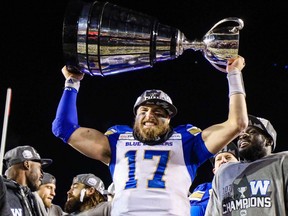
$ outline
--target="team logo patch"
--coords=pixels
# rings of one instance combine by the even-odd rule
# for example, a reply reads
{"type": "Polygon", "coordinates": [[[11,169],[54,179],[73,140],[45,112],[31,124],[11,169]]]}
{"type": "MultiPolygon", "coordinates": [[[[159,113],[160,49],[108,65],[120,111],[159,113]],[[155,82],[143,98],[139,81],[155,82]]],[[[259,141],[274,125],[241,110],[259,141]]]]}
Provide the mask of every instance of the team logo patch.
{"type": "Polygon", "coordinates": [[[192,126],[194,127],[189,128],[188,130],[191,134],[196,135],[201,132],[203,131],[199,128],[197,127],[192,126]]]}
{"type": "Polygon", "coordinates": [[[205,191],[197,191],[193,192],[189,197],[189,200],[193,200],[200,201],[204,195],[205,191]]]}
{"type": "Polygon", "coordinates": [[[32,152],[29,150],[24,150],[22,154],[23,158],[27,159],[31,159],[33,156],[32,152]]]}
{"type": "Polygon", "coordinates": [[[112,129],[107,131],[106,130],[105,135],[107,135],[108,136],[115,133],[116,131],[112,129]]]}
{"type": "Polygon", "coordinates": [[[87,181],[88,184],[92,186],[96,186],[97,182],[97,180],[93,178],[89,178],[87,181]]]}
{"type": "Polygon", "coordinates": [[[119,139],[120,140],[134,139],[133,134],[131,133],[126,133],[124,134],[120,134],[119,139]]]}
{"type": "Polygon", "coordinates": [[[169,138],[172,139],[176,139],[177,140],[182,139],[182,135],[179,133],[176,133],[172,134],[173,135],[169,138]]]}

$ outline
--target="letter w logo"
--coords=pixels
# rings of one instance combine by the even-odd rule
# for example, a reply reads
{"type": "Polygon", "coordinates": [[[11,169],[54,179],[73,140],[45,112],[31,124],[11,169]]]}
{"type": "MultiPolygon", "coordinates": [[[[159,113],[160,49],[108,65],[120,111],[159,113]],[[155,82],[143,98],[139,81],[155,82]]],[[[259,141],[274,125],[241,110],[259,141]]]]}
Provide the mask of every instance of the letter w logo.
{"type": "Polygon", "coordinates": [[[252,195],[256,195],[260,192],[261,195],[265,195],[267,194],[268,186],[270,185],[270,181],[266,180],[262,181],[251,181],[250,184],[252,195]]]}
{"type": "Polygon", "coordinates": [[[13,216],[22,216],[22,209],[11,209],[13,216]]]}

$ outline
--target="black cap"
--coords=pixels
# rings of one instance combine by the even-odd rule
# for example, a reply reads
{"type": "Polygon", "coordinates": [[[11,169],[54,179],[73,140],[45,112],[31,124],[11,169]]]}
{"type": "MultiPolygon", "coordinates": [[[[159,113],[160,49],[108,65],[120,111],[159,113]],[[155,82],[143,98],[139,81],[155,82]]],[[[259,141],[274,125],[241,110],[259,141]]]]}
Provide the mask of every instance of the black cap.
{"type": "Polygon", "coordinates": [[[142,95],[138,97],[134,105],[133,110],[134,114],[136,115],[137,110],[139,106],[146,105],[155,105],[160,106],[164,109],[166,110],[170,117],[172,117],[176,115],[177,113],[177,109],[173,104],[171,99],[166,93],[161,90],[151,89],[153,90],[146,90],[142,95]]]}
{"type": "Polygon", "coordinates": [[[73,184],[77,183],[81,183],[87,186],[95,188],[98,191],[102,194],[104,194],[104,191],[105,187],[103,181],[98,177],[93,174],[90,173],[86,174],[80,174],[73,178],[73,184]]]}
{"type": "Polygon", "coordinates": [[[19,146],[12,149],[6,152],[3,160],[6,167],[7,168],[18,163],[20,163],[28,160],[37,162],[41,163],[43,168],[46,167],[52,163],[52,159],[42,159],[35,149],[31,146],[25,145],[27,146],[19,146]]]}
{"type": "Polygon", "coordinates": [[[273,145],[272,150],[275,150],[276,144],[276,140],[277,134],[274,128],[270,122],[268,120],[261,117],[257,117],[252,115],[248,115],[249,121],[248,125],[250,125],[258,128],[271,137],[273,141],[273,145]]]}
{"type": "Polygon", "coordinates": [[[52,175],[49,173],[43,172],[43,177],[41,183],[41,185],[48,184],[52,184],[56,185],[56,178],[52,175]]]}
{"type": "Polygon", "coordinates": [[[211,158],[210,157],[210,161],[214,167],[215,159],[215,158],[218,154],[226,152],[229,153],[233,154],[235,157],[235,158],[239,160],[239,153],[238,148],[235,144],[234,142],[231,142],[223,148],[211,158]]]}

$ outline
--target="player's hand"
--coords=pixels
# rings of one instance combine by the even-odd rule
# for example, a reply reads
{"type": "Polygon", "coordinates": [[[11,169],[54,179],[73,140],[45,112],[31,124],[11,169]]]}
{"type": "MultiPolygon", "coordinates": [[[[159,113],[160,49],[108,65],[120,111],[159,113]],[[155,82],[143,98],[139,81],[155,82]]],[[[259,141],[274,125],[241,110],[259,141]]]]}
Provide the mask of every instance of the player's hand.
{"type": "Polygon", "coordinates": [[[71,77],[76,79],[80,81],[83,79],[84,75],[84,73],[73,73],[69,72],[66,66],[65,65],[62,69],[62,74],[64,75],[65,79],[68,79],[69,76],[69,78],[71,77]]]}
{"type": "Polygon", "coordinates": [[[238,58],[232,58],[228,60],[226,70],[228,73],[236,69],[240,70],[241,72],[242,70],[245,66],[245,59],[241,56],[236,57],[238,58]]]}

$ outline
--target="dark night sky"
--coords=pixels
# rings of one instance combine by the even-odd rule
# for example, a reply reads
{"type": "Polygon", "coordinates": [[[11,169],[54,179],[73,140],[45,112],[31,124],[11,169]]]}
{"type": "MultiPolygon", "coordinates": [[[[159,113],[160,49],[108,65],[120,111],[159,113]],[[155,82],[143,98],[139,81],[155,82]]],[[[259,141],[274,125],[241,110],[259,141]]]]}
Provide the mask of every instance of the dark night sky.
{"type": "MultiPolygon", "coordinates": [[[[111,181],[108,168],[100,162],[85,157],[53,135],[51,131],[51,124],[54,118],[57,106],[63,90],[64,78],[61,73],[61,68],[65,63],[62,50],[62,25],[65,10],[68,0],[52,0],[50,1],[22,1],[18,2],[6,1],[1,8],[2,23],[1,34],[0,110],[1,130],[1,135],[7,87],[12,87],[12,100],[8,126],[6,151],[18,145],[28,144],[34,146],[39,152],[42,157],[52,158],[55,162],[45,170],[55,175],[57,179],[57,194],[54,202],[61,205],[66,201],[66,192],[69,188],[73,177],[77,174],[91,172],[102,178],[107,188],[111,181]]],[[[288,79],[287,58],[288,45],[287,34],[287,24],[288,16],[283,3],[279,0],[273,1],[263,1],[259,4],[253,1],[212,1],[180,0],[174,3],[164,3],[153,1],[119,1],[115,0],[109,2],[158,18],[160,23],[173,26],[179,29],[190,39],[200,39],[218,21],[227,17],[238,17],[244,20],[245,25],[240,34],[240,45],[239,54],[246,58],[246,66],[243,73],[247,95],[248,113],[267,118],[271,121],[278,133],[278,139],[276,151],[286,150],[287,137],[286,132],[288,90],[287,83],[288,79]]],[[[155,88],[164,90],[170,95],[179,112],[172,121],[172,125],[191,123],[203,129],[211,125],[225,120],[228,112],[228,94],[225,74],[218,71],[206,60],[200,52],[187,51],[177,59],[156,64],[151,68],[105,77],[94,77],[86,75],[81,84],[78,100],[79,125],[96,128],[103,132],[109,127],[115,124],[131,124],[133,120],[132,108],[136,98],[146,89],[155,88]]],[[[195,179],[195,185],[211,178],[210,164],[206,164],[199,172],[199,176],[195,179]]]]}

